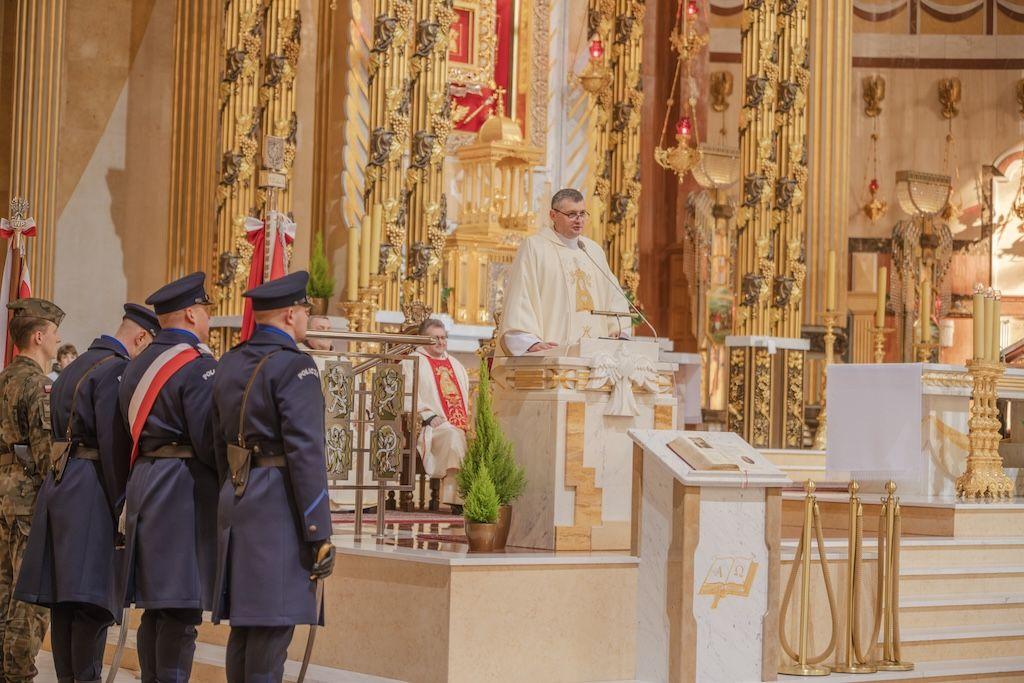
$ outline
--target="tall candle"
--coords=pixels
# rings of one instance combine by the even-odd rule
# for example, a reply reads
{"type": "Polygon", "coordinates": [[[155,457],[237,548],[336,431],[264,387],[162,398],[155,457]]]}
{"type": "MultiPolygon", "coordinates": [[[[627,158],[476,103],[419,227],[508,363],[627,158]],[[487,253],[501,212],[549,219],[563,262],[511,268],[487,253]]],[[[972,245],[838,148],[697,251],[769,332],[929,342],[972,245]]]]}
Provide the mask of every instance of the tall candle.
{"type": "Polygon", "coordinates": [[[992,331],[996,329],[992,323],[995,318],[995,298],[990,291],[985,297],[985,360],[995,360],[995,355],[991,350],[998,342],[992,341],[992,331]]]}
{"type": "Polygon", "coordinates": [[[346,295],[349,301],[354,301],[358,300],[359,265],[359,226],[349,228],[348,233],[347,267],[346,274],[346,295]]]}
{"type": "Polygon", "coordinates": [[[383,225],[383,206],[379,203],[373,204],[371,215],[371,240],[370,255],[371,261],[369,265],[371,274],[379,274],[380,246],[382,241],[383,225]]]}
{"type": "Polygon", "coordinates": [[[885,324],[885,311],[887,284],[887,267],[882,267],[878,269],[877,280],[877,296],[875,322],[877,328],[883,328],[885,324]]]}
{"type": "Polygon", "coordinates": [[[982,360],[987,354],[987,350],[984,344],[986,324],[985,319],[985,298],[983,292],[980,287],[976,289],[973,298],[973,358],[976,360],[982,360]]]}
{"type": "Polygon", "coordinates": [[[827,257],[826,282],[826,310],[833,311],[837,309],[836,286],[836,254],[834,250],[829,250],[827,257]]]}
{"type": "Polygon", "coordinates": [[[930,324],[931,312],[931,285],[930,280],[926,277],[921,283],[921,302],[919,322],[920,332],[920,342],[923,344],[930,343],[931,339],[931,328],[930,324]]]}
{"type": "Polygon", "coordinates": [[[993,297],[993,312],[991,321],[992,331],[992,339],[991,360],[997,363],[1000,359],[1001,351],[1001,300],[997,297],[993,297]]]}
{"type": "Polygon", "coordinates": [[[371,237],[370,233],[371,229],[371,218],[369,213],[363,217],[361,230],[360,249],[359,278],[359,283],[360,287],[365,288],[369,286],[371,237]]]}

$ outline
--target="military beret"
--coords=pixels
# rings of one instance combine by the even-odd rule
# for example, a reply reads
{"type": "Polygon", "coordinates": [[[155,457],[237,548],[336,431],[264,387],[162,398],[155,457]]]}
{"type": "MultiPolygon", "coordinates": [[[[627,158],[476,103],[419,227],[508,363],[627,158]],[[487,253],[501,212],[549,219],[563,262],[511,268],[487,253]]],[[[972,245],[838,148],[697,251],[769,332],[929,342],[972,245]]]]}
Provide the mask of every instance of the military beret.
{"type": "Polygon", "coordinates": [[[146,304],[153,306],[157,316],[185,309],[198,304],[212,304],[205,290],[204,284],[206,275],[200,271],[186,276],[165,285],[152,294],[145,300],[146,304]]]}
{"type": "Polygon", "coordinates": [[[123,319],[131,320],[137,324],[150,334],[155,337],[161,328],[156,315],[153,311],[143,306],[132,303],[126,303],[124,306],[124,314],[123,319]]]}
{"type": "Polygon", "coordinates": [[[52,322],[56,325],[60,325],[65,315],[64,311],[55,304],[45,299],[29,297],[31,298],[25,298],[17,299],[8,303],[7,308],[13,312],[13,318],[24,317],[34,317],[52,322]]]}
{"type": "Polygon", "coordinates": [[[261,311],[278,309],[296,305],[304,305],[309,303],[307,296],[307,286],[309,279],[309,274],[305,271],[296,271],[253,288],[243,293],[243,296],[249,298],[252,302],[253,311],[261,311]]]}

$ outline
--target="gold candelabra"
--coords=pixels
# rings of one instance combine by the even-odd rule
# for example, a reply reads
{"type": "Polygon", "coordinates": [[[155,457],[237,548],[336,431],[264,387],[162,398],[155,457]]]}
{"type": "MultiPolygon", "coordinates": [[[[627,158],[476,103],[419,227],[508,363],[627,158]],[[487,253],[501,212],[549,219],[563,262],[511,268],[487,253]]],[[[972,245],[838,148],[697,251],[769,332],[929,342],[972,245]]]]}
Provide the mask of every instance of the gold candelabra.
{"type": "Polygon", "coordinates": [[[874,348],[873,357],[875,364],[880,364],[884,362],[885,352],[886,335],[892,332],[894,328],[880,327],[872,327],[872,334],[874,348]]]}
{"type": "MultiPolygon", "coordinates": [[[[868,661],[867,653],[860,652],[859,643],[860,622],[859,611],[860,592],[859,587],[863,558],[863,507],[858,493],[859,485],[856,481],[851,481],[848,488],[850,494],[849,505],[849,524],[847,565],[845,595],[846,601],[845,629],[843,639],[843,660],[839,661],[839,652],[837,648],[837,662],[832,671],[842,673],[875,673],[878,669],[868,661]]],[[[875,635],[873,642],[877,640],[877,617],[876,626],[872,631],[875,635]]],[[[876,615],[880,615],[881,611],[876,609],[876,615]]]]}
{"type": "Polygon", "coordinates": [[[821,410],[819,414],[817,427],[814,439],[814,448],[818,450],[825,450],[827,443],[827,376],[828,366],[832,364],[834,359],[834,348],[836,336],[834,330],[838,317],[835,311],[828,310],[824,313],[825,329],[824,341],[825,361],[822,371],[821,392],[821,410]]]}
{"type": "Polygon", "coordinates": [[[1004,470],[998,448],[1001,439],[997,405],[997,384],[1005,369],[1005,365],[998,361],[973,359],[967,362],[968,373],[972,376],[973,383],[969,422],[969,436],[970,448],[964,473],[956,480],[957,495],[970,498],[990,496],[997,498],[1009,498],[1013,491],[1013,483],[1004,470]]]}
{"type": "Polygon", "coordinates": [[[917,362],[924,363],[931,363],[934,350],[940,347],[939,345],[931,342],[916,343],[914,346],[917,362]]]}
{"type": "MultiPolygon", "coordinates": [[[[886,484],[887,497],[882,500],[879,525],[878,574],[879,615],[884,623],[884,628],[882,636],[882,658],[872,664],[880,671],[908,671],[914,668],[914,664],[900,660],[899,605],[899,564],[901,525],[901,514],[898,497],[894,496],[896,485],[892,480],[886,484]]],[[[876,625],[871,643],[877,643],[878,616],[876,614],[876,625]]]]}
{"type": "Polygon", "coordinates": [[[806,493],[802,531],[791,571],[783,597],[780,612],[780,643],[787,657],[793,662],[782,666],[777,670],[782,674],[809,676],[821,676],[830,674],[830,667],[820,665],[831,653],[836,646],[837,636],[836,602],[829,571],[819,509],[814,491],[816,486],[812,480],[807,480],[805,487],[806,493]],[[809,655],[809,638],[811,607],[811,588],[810,581],[812,532],[816,535],[820,564],[829,605],[832,624],[830,642],[820,655],[809,655]],[[801,577],[799,620],[799,637],[798,650],[792,649],[786,635],[786,618],[796,578],[799,572],[801,577]]]}

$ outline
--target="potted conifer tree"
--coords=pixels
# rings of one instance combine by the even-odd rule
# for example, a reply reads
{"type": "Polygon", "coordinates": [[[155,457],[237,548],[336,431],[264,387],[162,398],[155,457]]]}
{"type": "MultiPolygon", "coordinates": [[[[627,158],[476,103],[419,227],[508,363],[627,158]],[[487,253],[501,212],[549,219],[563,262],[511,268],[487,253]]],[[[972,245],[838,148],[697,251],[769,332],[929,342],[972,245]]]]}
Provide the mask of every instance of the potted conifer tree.
{"type": "Polygon", "coordinates": [[[485,465],[498,496],[500,506],[495,550],[504,550],[512,518],[512,502],[521,496],[525,486],[525,470],[515,462],[512,444],[504,434],[494,415],[491,402],[488,367],[482,362],[477,396],[474,437],[469,446],[457,479],[460,495],[465,499],[480,467],[485,465]]]}
{"type": "Polygon", "coordinates": [[[310,276],[307,291],[309,297],[313,304],[313,314],[326,315],[329,301],[334,294],[334,285],[324,248],[322,231],[318,231],[314,237],[314,242],[310,260],[309,271],[310,276]]]}
{"type": "Polygon", "coordinates": [[[474,478],[464,499],[464,508],[465,528],[470,552],[489,552],[494,550],[499,504],[499,499],[486,464],[482,463],[475,469],[474,478]]]}

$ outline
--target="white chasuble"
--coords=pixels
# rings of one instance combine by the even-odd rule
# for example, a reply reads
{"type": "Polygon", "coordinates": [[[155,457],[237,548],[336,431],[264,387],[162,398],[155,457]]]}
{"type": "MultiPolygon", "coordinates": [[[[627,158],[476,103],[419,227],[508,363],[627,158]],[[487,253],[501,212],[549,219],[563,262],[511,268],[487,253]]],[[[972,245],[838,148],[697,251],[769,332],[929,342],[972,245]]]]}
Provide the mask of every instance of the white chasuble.
{"type": "Polygon", "coordinates": [[[623,293],[615,286],[616,279],[609,268],[603,250],[591,239],[579,237],[583,250],[576,245],[576,239],[565,239],[548,227],[524,240],[512,265],[499,334],[501,355],[515,355],[506,343],[507,333],[535,335],[541,341],[555,342],[560,346],[570,345],[585,337],[597,338],[629,333],[631,325],[628,304],[623,293]],[[627,314],[620,318],[592,315],[591,310],[614,311],[627,314]]]}

